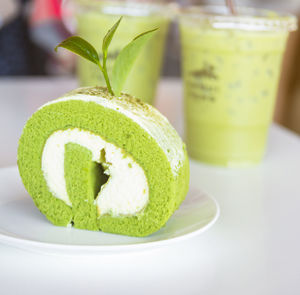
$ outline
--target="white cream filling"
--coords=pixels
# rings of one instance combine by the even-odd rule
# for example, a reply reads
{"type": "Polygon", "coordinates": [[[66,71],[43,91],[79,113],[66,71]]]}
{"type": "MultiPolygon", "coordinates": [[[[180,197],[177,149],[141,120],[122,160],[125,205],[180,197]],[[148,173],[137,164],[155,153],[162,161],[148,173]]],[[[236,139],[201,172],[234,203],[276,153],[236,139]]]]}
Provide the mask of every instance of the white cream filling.
{"type": "Polygon", "coordinates": [[[145,111],[144,109],[129,103],[121,98],[107,99],[99,96],[95,96],[84,94],[76,94],[64,97],[51,101],[41,107],[60,102],[72,100],[79,100],[89,102],[93,102],[105,107],[118,111],[131,119],[138,124],[154,138],[165,153],[172,169],[173,174],[177,176],[178,171],[185,159],[185,156],[181,140],[174,128],[170,124],[167,119],[154,108],[149,105],[149,111],[145,111]]]}
{"type": "Polygon", "coordinates": [[[149,198],[149,191],[147,179],[143,170],[134,160],[131,156],[124,157],[124,153],[122,149],[104,140],[99,136],[86,131],[75,128],[75,129],[60,130],[53,133],[47,140],[44,147],[42,157],[42,170],[49,189],[55,197],[61,199],[67,204],[71,206],[71,202],[67,192],[64,174],[64,161],[65,145],[68,143],[76,143],[88,149],[92,152],[92,160],[100,164],[101,150],[105,150],[106,163],[109,163],[108,168],[104,172],[110,176],[106,184],[103,185],[95,201],[100,214],[125,215],[132,215],[142,210],[147,205],[149,198]]]}

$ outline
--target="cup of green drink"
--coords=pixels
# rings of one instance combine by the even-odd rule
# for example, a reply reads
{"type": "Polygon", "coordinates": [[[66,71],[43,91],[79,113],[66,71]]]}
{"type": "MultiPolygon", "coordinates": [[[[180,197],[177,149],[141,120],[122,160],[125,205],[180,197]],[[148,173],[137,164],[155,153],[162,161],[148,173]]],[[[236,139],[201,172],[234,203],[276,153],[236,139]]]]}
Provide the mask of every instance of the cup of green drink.
{"type": "MultiPolygon", "coordinates": [[[[160,3],[105,1],[99,1],[75,0],[75,4],[77,24],[77,34],[91,43],[98,51],[101,56],[101,41],[108,29],[117,21],[120,16],[123,16],[122,22],[117,31],[110,45],[110,51],[107,62],[108,73],[110,74],[115,60],[122,48],[132,40],[138,33],[153,29],[159,28],[153,37],[147,44],[135,62],[135,65],[128,78],[123,91],[153,104],[157,84],[160,74],[164,50],[165,41],[170,21],[171,11],[171,5],[160,3]]],[[[106,85],[104,79],[99,72],[96,66],[83,59],[79,59],[77,70],[80,86],[86,86],[97,85],[102,86],[106,85]]]]}
{"type": "Polygon", "coordinates": [[[279,78],[282,58],[289,32],[297,28],[296,20],[293,16],[280,14],[270,11],[245,8],[237,8],[237,15],[230,14],[225,6],[208,6],[204,7],[191,7],[184,9],[179,17],[182,55],[182,66],[184,85],[185,131],[188,151],[191,157],[200,161],[221,166],[246,166],[260,162],[264,154],[268,131],[272,118],[279,78]]]}

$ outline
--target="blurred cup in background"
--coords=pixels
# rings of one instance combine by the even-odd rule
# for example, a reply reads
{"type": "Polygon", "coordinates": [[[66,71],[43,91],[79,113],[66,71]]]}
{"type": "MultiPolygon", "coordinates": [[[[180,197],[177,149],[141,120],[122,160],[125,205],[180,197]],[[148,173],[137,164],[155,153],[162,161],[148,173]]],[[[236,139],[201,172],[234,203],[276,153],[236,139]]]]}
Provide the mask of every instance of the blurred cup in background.
{"type": "MultiPolygon", "coordinates": [[[[172,16],[172,5],[154,2],[135,2],[103,1],[73,0],[75,14],[77,22],[77,34],[91,43],[98,51],[101,58],[102,40],[106,33],[121,16],[124,16],[119,26],[109,47],[107,65],[109,74],[112,69],[113,63],[120,51],[135,37],[141,33],[156,28],[160,28],[148,42],[138,57],[124,87],[123,91],[141,99],[149,103],[153,103],[157,84],[160,76],[166,36],[168,31],[168,27],[172,16]]],[[[105,81],[101,73],[97,67],[83,59],[78,59],[78,65],[77,70],[80,86],[95,86],[93,85],[106,86],[105,81]]]]}
{"type": "Polygon", "coordinates": [[[272,119],[275,100],[280,72],[282,57],[289,31],[296,30],[296,19],[290,15],[279,14],[271,11],[246,8],[237,8],[237,15],[230,15],[226,6],[205,6],[201,7],[190,7],[183,9],[179,18],[181,38],[182,58],[182,67],[184,83],[185,129],[187,147],[191,157],[204,162],[224,166],[246,166],[260,162],[264,154],[268,129],[272,119]]]}

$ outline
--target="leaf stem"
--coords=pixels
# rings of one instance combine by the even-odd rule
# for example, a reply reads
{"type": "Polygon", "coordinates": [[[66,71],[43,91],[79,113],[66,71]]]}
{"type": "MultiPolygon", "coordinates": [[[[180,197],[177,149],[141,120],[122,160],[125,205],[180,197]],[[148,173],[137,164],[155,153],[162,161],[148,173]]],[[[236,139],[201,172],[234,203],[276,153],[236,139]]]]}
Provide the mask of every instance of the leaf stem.
{"type": "Polygon", "coordinates": [[[103,59],[103,66],[102,68],[101,64],[99,60],[98,65],[101,71],[102,72],[106,82],[107,88],[110,94],[113,95],[114,95],[109,79],[107,72],[106,61],[106,59],[103,59]]]}

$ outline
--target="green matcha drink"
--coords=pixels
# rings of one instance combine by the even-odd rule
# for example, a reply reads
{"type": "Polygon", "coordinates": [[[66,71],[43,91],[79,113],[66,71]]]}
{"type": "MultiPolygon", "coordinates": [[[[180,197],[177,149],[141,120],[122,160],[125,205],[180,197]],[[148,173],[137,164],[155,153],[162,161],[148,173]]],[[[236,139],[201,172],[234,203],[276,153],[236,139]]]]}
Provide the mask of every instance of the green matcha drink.
{"type": "Polygon", "coordinates": [[[260,161],[264,153],[268,129],[271,122],[280,72],[281,61],[289,31],[296,28],[295,19],[291,16],[280,16],[272,12],[249,9],[240,9],[238,16],[226,15],[226,7],[208,7],[204,8],[190,8],[183,13],[180,18],[180,24],[182,51],[182,63],[184,83],[185,109],[185,126],[188,151],[192,157],[201,161],[218,165],[229,166],[236,166],[253,164],[260,161]]]}
{"type": "MultiPolygon", "coordinates": [[[[84,38],[96,47],[99,52],[101,51],[101,41],[107,31],[117,20],[123,14],[122,25],[116,33],[114,38],[110,46],[110,51],[107,64],[109,74],[113,63],[121,49],[135,37],[139,32],[143,32],[155,28],[159,29],[145,47],[135,63],[135,65],[127,80],[124,90],[125,92],[142,99],[149,103],[153,103],[157,83],[159,78],[166,36],[170,19],[168,6],[155,4],[108,2],[96,1],[87,3],[87,1],[81,1],[77,11],[77,27],[78,35],[84,38]]],[[[86,86],[105,85],[104,79],[97,69],[97,67],[85,60],[78,60],[78,75],[81,86],[86,86]]]]}

